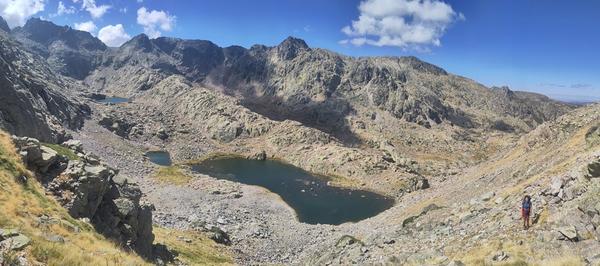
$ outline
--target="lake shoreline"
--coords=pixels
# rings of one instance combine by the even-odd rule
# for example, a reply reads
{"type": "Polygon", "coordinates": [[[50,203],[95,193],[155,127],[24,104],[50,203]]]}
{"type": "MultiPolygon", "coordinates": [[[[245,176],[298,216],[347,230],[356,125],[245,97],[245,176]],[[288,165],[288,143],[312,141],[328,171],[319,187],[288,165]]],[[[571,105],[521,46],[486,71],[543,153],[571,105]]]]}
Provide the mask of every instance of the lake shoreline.
{"type": "Polygon", "coordinates": [[[304,170],[291,165],[272,160],[257,160],[241,158],[230,158],[215,158],[202,161],[191,165],[192,171],[222,179],[249,185],[256,185],[266,188],[270,191],[282,197],[284,201],[296,211],[301,222],[312,224],[331,224],[336,225],[346,222],[356,222],[375,215],[380,212],[384,211],[394,205],[394,199],[376,193],[360,190],[341,188],[329,185],[328,179],[324,179],[320,176],[315,176],[304,170]]]}

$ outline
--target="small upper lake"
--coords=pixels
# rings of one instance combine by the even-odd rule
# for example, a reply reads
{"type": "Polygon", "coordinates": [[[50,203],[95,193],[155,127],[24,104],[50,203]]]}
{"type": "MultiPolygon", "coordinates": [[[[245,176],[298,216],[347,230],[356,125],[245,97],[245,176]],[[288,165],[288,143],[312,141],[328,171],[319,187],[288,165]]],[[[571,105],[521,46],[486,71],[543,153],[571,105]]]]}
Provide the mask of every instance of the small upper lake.
{"type": "Polygon", "coordinates": [[[277,194],[291,207],[295,210],[300,222],[311,224],[332,224],[336,225],[346,222],[354,222],[371,217],[393,206],[395,200],[372,192],[367,191],[347,189],[329,186],[324,178],[315,176],[297,167],[275,161],[261,161],[236,158],[207,160],[192,166],[193,170],[216,178],[227,179],[245,184],[261,186],[277,194]]]}
{"type": "Polygon", "coordinates": [[[106,97],[103,99],[96,100],[101,103],[109,103],[114,104],[125,103],[129,102],[129,100],[128,98],[114,97],[106,97]]]}
{"type": "Polygon", "coordinates": [[[172,165],[172,161],[168,152],[164,151],[150,151],[145,153],[145,155],[152,163],[163,166],[170,166],[172,165]]]}

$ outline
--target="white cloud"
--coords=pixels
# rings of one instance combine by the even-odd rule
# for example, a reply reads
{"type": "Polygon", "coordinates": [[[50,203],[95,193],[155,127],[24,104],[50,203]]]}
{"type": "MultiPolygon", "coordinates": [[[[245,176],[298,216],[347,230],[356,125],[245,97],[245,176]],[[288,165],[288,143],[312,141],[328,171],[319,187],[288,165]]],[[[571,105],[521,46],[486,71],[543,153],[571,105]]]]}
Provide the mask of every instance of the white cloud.
{"type": "Polygon", "coordinates": [[[21,0],[17,1],[13,0],[0,0],[0,14],[7,22],[7,23],[11,28],[24,25],[27,19],[37,13],[44,10],[45,0],[21,0]]]}
{"type": "Polygon", "coordinates": [[[161,36],[161,31],[171,31],[175,25],[176,17],[172,16],[167,13],[163,11],[152,10],[148,12],[148,11],[145,7],[141,7],[137,12],[137,23],[143,27],[145,32],[148,36],[152,38],[156,38],[161,36]]]}
{"type": "Polygon", "coordinates": [[[121,9],[120,7],[119,12],[123,13],[127,13],[127,10],[129,10],[125,7],[122,8],[121,9]]]}
{"type": "Polygon", "coordinates": [[[83,31],[89,32],[93,34],[97,28],[97,27],[93,21],[86,21],[88,22],[76,23],[74,24],[74,28],[78,30],[83,31]]]}
{"type": "Polygon", "coordinates": [[[441,46],[440,40],[449,25],[456,21],[465,19],[464,14],[455,12],[450,5],[439,0],[364,0],[359,6],[360,16],[349,25],[342,28],[342,32],[350,38],[340,41],[341,45],[350,43],[357,46],[361,46],[367,44],[377,46],[395,46],[403,48],[412,48],[418,50],[427,50],[427,46],[441,46]]]}
{"type": "Polygon", "coordinates": [[[72,14],[76,12],[75,8],[72,6],[66,7],[62,1],[59,1],[58,4],[57,11],[55,15],[58,16],[66,14],[72,14]]]}
{"type": "MultiPolygon", "coordinates": [[[[82,0],[82,8],[89,12],[92,17],[92,18],[97,19],[102,17],[111,7],[110,5],[99,5],[101,6],[96,5],[96,4],[95,0],[82,0]]],[[[76,0],[75,3],[79,2],[81,0],[76,0]]]]}
{"type": "Polygon", "coordinates": [[[125,42],[132,38],[130,35],[126,33],[122,24],[118,24],[116,25],[110,25],[106,26],[99,30],[98,34],[98,38],[108,46],[112,47],[116,47],[120,46],[125,42]]]}

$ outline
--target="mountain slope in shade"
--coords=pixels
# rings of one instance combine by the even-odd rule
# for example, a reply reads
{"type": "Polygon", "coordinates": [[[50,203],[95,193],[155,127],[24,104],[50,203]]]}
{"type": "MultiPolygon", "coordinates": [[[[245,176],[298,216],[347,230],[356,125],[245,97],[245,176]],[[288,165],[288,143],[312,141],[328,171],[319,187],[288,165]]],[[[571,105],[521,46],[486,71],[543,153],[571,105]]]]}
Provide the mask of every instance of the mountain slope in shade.
{"type": "Polygon", "coordinates": [[[64,128],[76,129],[82,126],[84,118],[90,113],[89,107],[73,98],[69,91],[69,82],[53,72],[43,59],[36,55],[26,52],[20,45],[4,32],[0,32],[0,95],[0,127],[13,134],[31,136],[47,142],[59,142],[64,140],[64,128]]]}

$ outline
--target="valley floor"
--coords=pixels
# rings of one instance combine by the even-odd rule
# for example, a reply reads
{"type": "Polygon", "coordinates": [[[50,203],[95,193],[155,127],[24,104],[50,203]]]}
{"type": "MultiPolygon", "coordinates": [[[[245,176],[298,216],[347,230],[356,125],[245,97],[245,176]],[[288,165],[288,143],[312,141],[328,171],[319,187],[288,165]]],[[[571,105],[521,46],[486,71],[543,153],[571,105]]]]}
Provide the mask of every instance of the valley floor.
{"type": "MultiPolygon", "coordinates": [[[[509,152],[499,154],[486,162],[448,177],[430,179],[430,188],[399,197],[395,206],[376,216],[356,223],[348,223],[337,226],[327,225],[309,225],[298,222],[293,211],[278,196],[258,187],[239,184],[193,173],[182,167],[184,173],[193,177],[190,182],[177,185],[162,182],[155,178],[160,168],[145,159],[143,154],[148,150],[166,149],[173,152],[180,144],[171,141],[164,148],[160,142],[138,142],[121,138],[100,126],[93,120],[87,121],[83,129],[73,133],[75,139],[81,140],[86,150],[93,152],[138,182],[148,201],[155,205],[154,223],[168,228],[189,229],[216,225],[231,235],[232,244],[230,248],[239,264],[287,263],[347,264],[351,263],[368,264],[447,264],[456,259],[471,264],[506,262],[584,264],[584,259],[600,262],[600,243],[596,240],[600,235],[581,237],[577,241],[561,240],[561,232],[558,226],[564,226],[564,214],[574,208],[570,202],[545,195],[551,174],[572,177],[571,185],[590,181],[589,190],[598,187],[598,179],[584,182],[580,168],[598,155],[597,146],[588,147],[584,135],[591,130],[590,122],[598,118],[598,106],[588,108],[589,116],[565,136],[554,136],[557,144],[548,148],[524,147],[525,137],[509,152]],[[534,206],[539,206],[534,217],[536,221],[530,230],[523,230],[520,222],[519,203],[524,192],[534,195],[534,206]],[[543,152],[557,147],[565,153],[546,162],[543,152]],[[532,154],[541,157],[531,159],[532,154]]],[[[191,158],[199,158],[211,152],[210,143],[192,143],[196,151],[184,155],[176,154],[175,163],[181,163],[191,158]]]]}

